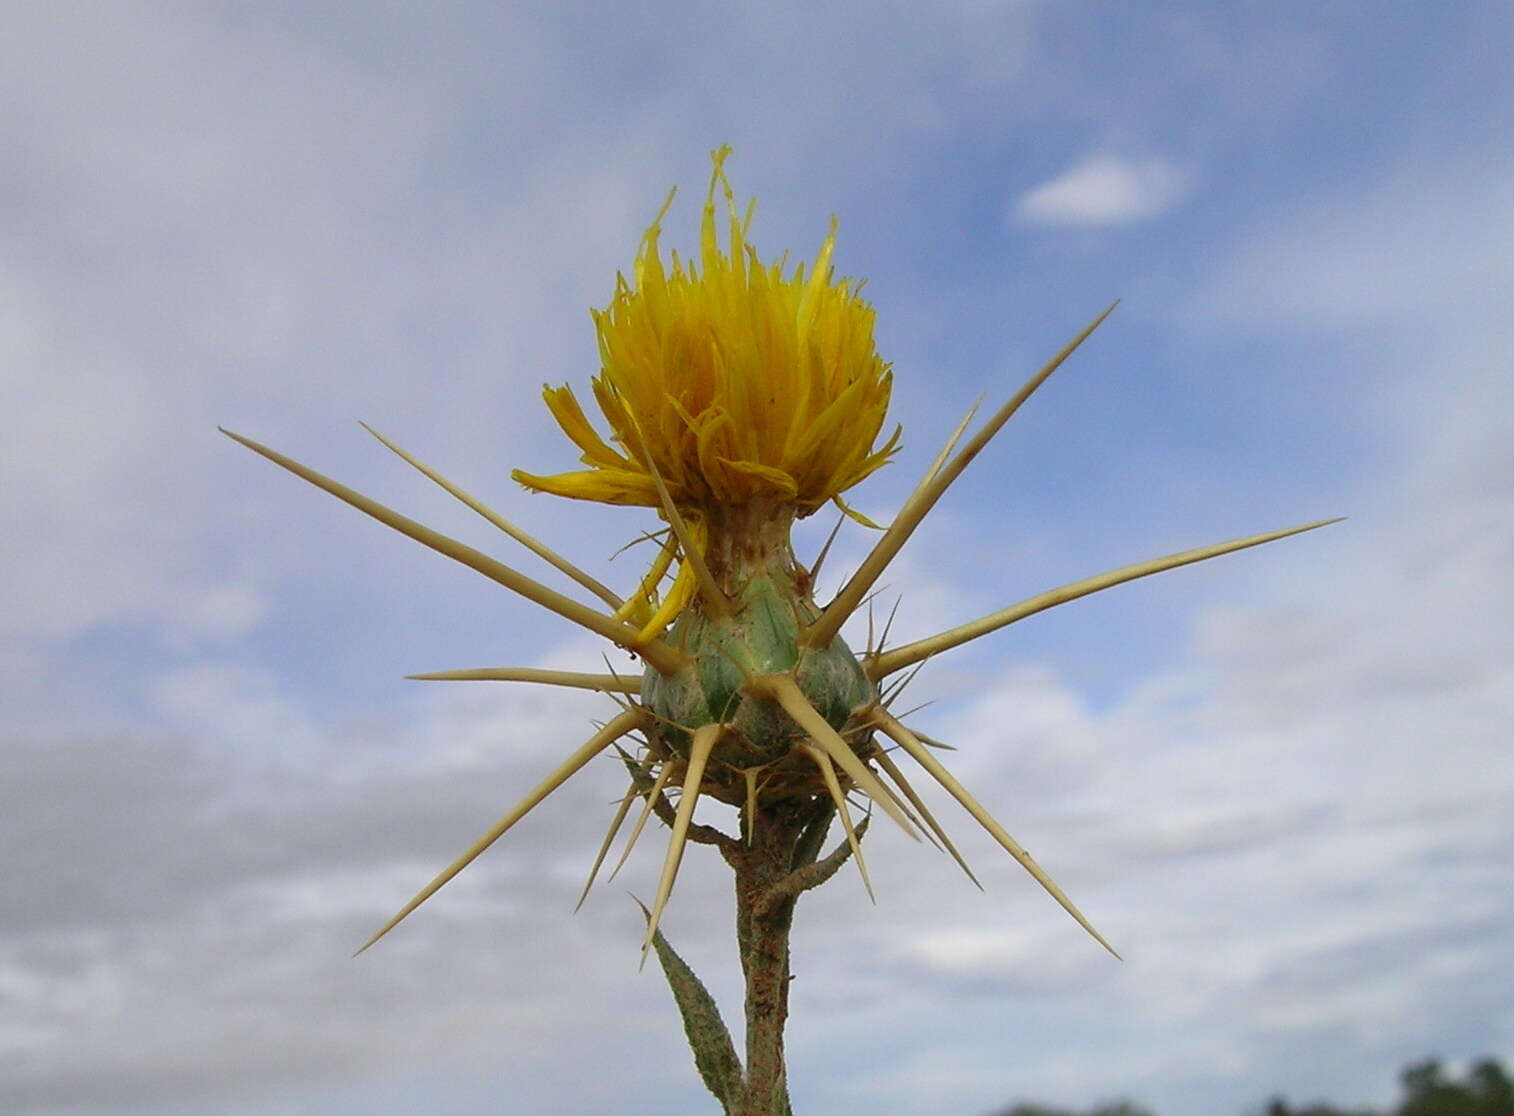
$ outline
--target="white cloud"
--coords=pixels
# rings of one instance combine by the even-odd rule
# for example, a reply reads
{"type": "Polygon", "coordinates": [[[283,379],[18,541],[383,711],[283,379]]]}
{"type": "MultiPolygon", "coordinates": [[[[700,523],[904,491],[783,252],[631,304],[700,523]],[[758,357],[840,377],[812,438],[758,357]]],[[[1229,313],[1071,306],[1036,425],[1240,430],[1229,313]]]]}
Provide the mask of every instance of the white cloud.
{"type": "MultiPolygon", "coordinates": [[[[590,766],[362,963],[345,954],[584,736],[603,700],[522,687],[431,687],[344,711],[306,687],[295,647],[362,655],[378,619],[327,610],[343,590],[390,607],[416,590],[408,546],[280,477],[268,485],[209,426],[247,413],[314,442],[355,411],[410,441],[369,407],[414,421],[471,487],[533,446],[531,386],[593,356],[580,308],[628,253],[660,187],[730,127],[729,100],[688,96],[693,87],[752,92],[731,74],[767,72],[776,46],[812,80],[778,84],[746,148],[786,153],[774,176],[907,174],[855,153],[888,150],[889,134],[959,121],[941,78],[967,52],[969,82],[996,90],[1035,54],[1011,49],[1032,5],[1001,25],[982,4],[894,66],[859,65],[814,18],[756,9],[676,73],[640,62],[647,98],[591,123],[558,105],[604,93],[522,22],[478,56],[442,35],[408,35],[406,66],[393,66],[395,6],[348,43],[244,24],[246,39],[148,7],[10,40],[7,71],[64,96],[51,116],[24,95],[0,99],[0,126],[25,132],[11,182],[43,185],[9,212],[0,341],[12,397],[0,458],[6,636],[67,641],[124,619],[147,619],[180,658],[139,669],[135,647],[52,660],[7,642],[0,666],[33,701],[72,709],[59,678],[112,702],[111,735],[8,734],[0,746],[0,847],[15,852],[0,916],[0,1078],[6,1111],[120,1111],[132,1101],[311,1110],[310,1083],[385,1082],[396,1071],[509,1083],[520,1111],[681,1111],[699,1094],[664,987],[634,970],[639,917],[614,887],[567,915],[624,777],[610,760],[590,766]],[[268,627],[270,662],[184,659],[201,644],[268,627]],[[519,79],[504,87],[452,66],[456,54],[519,79]],[[275,597],[271,570],[297,567],[309,580],[275,597]],[[906,124],[877,109],[893,98],[922,105],[906,124]]],[[[1375,505],[1339,541],[1268,553],[1250,605],[1200,617],[1188,667],[1095,707],[1053,670],[1013,666],[980,678],[983,695],[919,714],[962,747],[946,760],[1131,958],[1112,963],[943,795],[917,780],[989,889],[979,894],[947,860],[880,827],[868,839],[880,905],[867,907],[850,873],[804,902],[791,1045],[800,1110],[927,1114],[981,1110],[1011,1095],[1137,1093],[1175,1116],[1220,1109],[1153,1095],[1220,1074],[1237,1107],[1290,1072],[1288,1041],[1364,1050],[1378,1069],[1435,1041],[1514,1040],[1507,970],[1511,683],[1510,554],[1505,341],[1487,313],[1507,279],[1507,189],[1419,193],[1418,181],[1266,230],[1254,249],[1206,278],[1241,320],[1361,327],[1401,320],[1434,355],[1421,390],[1372,393],[1405,429],[1375,505]],[[836,1066],[889,1064],[882,1086],[836,1066]]],[[[1192,177],[1166,161],[1091,157],[1020,199],[1020,221],[1094,227],[1153,217],[1187,197],[1192,177]]],[[[888,579],[910,589],[893,639],[910,639],[993,607],[961,571],[982,561],[972,523],[940,507],[931,524],[955,560],[940,570],[908,551],[888,579]]],[[[716,856],[691,851],[666,927],[734,1016],[728,877],[716,856]]],[[[522,660],[594,670],[590,643],[520,655],[537,638],[513,604],[459,660],[430,661],[482,597],[438,592],[416,609],[417,669],[522,660]]],[[[650,832],[618,885],[650,886],[662,848],[650,832]]],[[[963,681],[946,658],[915,684],[924,696],[963,681]]],[[[857,560],[856,535],[834,556],[833,579],[857,560]]],[[[365,454],[357,434],[316,452],[365,454]]],[[[543,500],[522,519],[558,519],[543,500]]]]}
{"type": "Polygon", "coordinates": [[[1193,176],[1173,163],[1157,158],[1131,159],[1108,155],[1090,155],[1059,175],[1029,190],[1014,203],[1013,216],[1023,224],[1078,227],[1114,226],[1152,219],[1172,210],[1189,194],[1193,176]]]}
{"type": "MultiPolygon", "coordinates": [[[[0,1093],[7,1111],[28,1112],[101,1099],[106,1107],[240,1093],[270,1077],[287,1085],[376,1072],[397,1058],[483,1055],[516,1031],[522,1076],[533,1062],[580,1048],[583,1004],[591,998],[628,1030],[600,1031],[596,1039],[627,1050],[643,1042],[646,982],[635,979],[638,916],[630,906],[599,899],[575,921],[569,912],[591,849],[624,779],[609,763],[594,766],[543,806],[447,892],[360,963],[348,959],[353,947],[553,765],[585,723],[585,695],[536,692],[524,708],[498,686],[464,690],[462,707],[439,689],[417,702],[423,713],[347,741],[301,721],[293,699],[241,670],[215,669],[169,679],[162,698],[189,723],[206,719],[192,747],[149,740],[8,741],[0,753],[0,787],[27,786],[0,814],[0,840],[27,869],[30,885],[0,906],[0,991],[7,996],[7,1025],[0,1029],[0,1060],[10,1066],[0,1093]],[[326,758],[320,763],[262,769],[252,794],[236,750],[282,736],[326,758]]],[[[698,868],[689,878],[693,910],[700,910],[698,868]]]]}
{"type": "Polygon", "coordinates": [[[180,647],[191,646],[197,640],[227,640],[245,634],[255,627],[268,612],[269,604],[267,597],[255,587],[246,583],[224,582],[197,588],[187,588],[173,604],[171,613],[166,619],[171,643],[180,647]]]}
{"type": "MultiPolygon", "coordinates": [[[[1455,319],[1507,337],[1507,319],[1498,312],[1508,304],[1514,283],[1514,168],[1506,159],[1480,159],[1460,165],[1408,169],[1360,191],[1332,196],[1247,239],[1230,258],[1216,265],[1213,281],[1198,290],[1187,320],[1213,325],[1218,319],[1226,329],[1248,328],[1337,331],[1392,330],[1409,339],[1420,339],[1427,324],[1440,336],[1455,319]]],[[[1444,373],[1429,394],[1432,400],[1445,394],[1444,373]]]]}
{"type": "Polygon", "coordinates": [[[315,758],[322,742],[322,732],[300,701],[279,691],[276,679],[266,672],[233,663],[202,662],[174,670],[155,681],[150,690],[151,702],[170,727],[212,748],[243,757],[250,763],[289,762],[293,757],[315,758]]]}

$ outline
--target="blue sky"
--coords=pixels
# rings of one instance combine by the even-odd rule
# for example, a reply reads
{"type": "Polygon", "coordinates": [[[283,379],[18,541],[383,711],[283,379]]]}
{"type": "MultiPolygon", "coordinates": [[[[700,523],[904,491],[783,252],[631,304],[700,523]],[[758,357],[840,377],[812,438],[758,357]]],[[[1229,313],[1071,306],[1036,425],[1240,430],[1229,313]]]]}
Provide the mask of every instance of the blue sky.
{"type": "MultiPolygon", "coordinates": [[[[1275,1091],[1373,1103],[1412,1057],[1513,1056],[1514,764],[1514,459],[1509,436],[1514,309],[1514,10],[1504,3],[771,5],[133,4],[18,8],[0,55],[0,563],[0,848],[0,1108],[30,1115],[705,1111],[666,988],[636,967],[639,915],[616,889],[652,890],[658,857],[650,844],[575,917],[570,909],[621,782],[593,765],[369,955],[349,951],[583,737],[609,705],[591,695],[403,682],[413,670],[504,664],[597,669],[595,641],[295,482],[215,433],[224,423],[529,570],[528,559],[390,456],[355,424],[366,420],[614,584],[630,583],[640,558],[608,556],[649,522],[642,512],[561,504],[517,489],[507,471],[572,466],[536,392],[596,371],[588,307],[602,304],[670,184],[681,186],[668,240],[688,245],[712,147],[730,142],[736,191],[760,199],[752,237],[765,254],[810,255],[836,213],[840,271],[866,278],[906,440],[898,462],[854,492],[858,507],[886,519],[974,398],[1002,398],[1112,298],[1122,307],[973,466],[886,577],[907,640],[1087,574],[1202,543],[1344,513],[1347,524],[1058,608],[933,663],[918,680],[922,727],[957,744],[954,767],[1128,957],[1108,959],[961,815],[940,811],[988,888],[980,895],[939,858],[881,831],[869,839],[878,906],[847,876],[807,899],[798,915],[790,1072],[798,1111],[973,1115],[1022,1097],[1076,1104],[1126,1094],[1169,1116],[1241,1113],[1275,1091]]],[[[699,849],[689,856],[664,928],[728,1008],[739,1004],[725,870],[699,849]]],[[[866,551],[860,528],[839,542],[834,577],[866,551]]]]}

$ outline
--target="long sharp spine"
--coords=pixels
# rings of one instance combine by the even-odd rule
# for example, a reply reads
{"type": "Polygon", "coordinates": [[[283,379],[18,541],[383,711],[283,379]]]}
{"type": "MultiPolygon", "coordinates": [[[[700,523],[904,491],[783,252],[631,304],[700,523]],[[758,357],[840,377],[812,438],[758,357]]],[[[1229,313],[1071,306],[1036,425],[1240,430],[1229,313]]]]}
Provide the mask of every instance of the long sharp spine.
{"type": "Polygon", "coordinates": [[[1033,877],[1097,942],[1116,958],[1120,956],[1032,857],[962,785],[935,758],[904,725],[883,710],[875,710],[874,717],[878,726],[943,786],[1033,877]]]}
{"type": "Polygon", "coordinates": [[[640,710],[618,714],[565,760],[508,813],[459,857],[439,874],[357,950],[355,956],[367,950],[473,861],[544,799],[613,742],[629,732],[647,725],[650,719],[640,710]]]}
{"type": "Polygon", "coordinates": [[[693,814],[701,789],[703,773],[711,753],[723,730],[721,725],[707,725],[698,729],[693,736],[679,803],[669,840],[668,848],[642,951],[643,964],[655,937],[663,910],[670,896],[680,864],[693,814]]]}
{"type": "Polygon", "coordinates": [[[1342,521],[1342,516],[1183,551],[1076,581],[1027,599],[1017,604],[955,628],[873,656],[864,665],[875,680],[941,652],[951,649],[1045,610],[1127,582],[1310,531],[1342,521]]]}
{"type": "Polygon", "coordinates": [[[942,495],[973,459],[1016,411],[1114,310],[1116,303],[1108,307],[1081,331],[1010,399],[955,455],[938,467],[933,467],[917,487],[882,537],[838,595],[802,636],[807,646],[827,646],[862,601],[869,590],[942,495]]]}

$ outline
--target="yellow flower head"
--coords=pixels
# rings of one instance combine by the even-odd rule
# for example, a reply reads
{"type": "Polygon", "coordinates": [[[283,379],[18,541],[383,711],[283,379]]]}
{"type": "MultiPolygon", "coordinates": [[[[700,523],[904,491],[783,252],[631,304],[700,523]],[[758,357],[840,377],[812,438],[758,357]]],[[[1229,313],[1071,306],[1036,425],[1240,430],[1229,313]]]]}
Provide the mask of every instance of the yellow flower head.
{"type": "Polygon", "coordinates": [[[673,504],[696,520],[719,507],[738,507],[759,501],[790,505],[800,517],[831,501],[885,463],[898,446],[898,431],[880,448],[875,448],[890,399],[891,371],[873,347],[874,309],[859,297],[860,283],[832,277],[835,219],[808,273],[802,263],[785,276],[786,257],[765,265],[746,238],[753,206],[740,216],[723,168],[728,146],[711,154],[714,166],[703,213],[698,264],[672,254],[669,268],[659,254],[660,224],[672,201],[672,193],[641,241],[631,284],[620,274],[610,305],[593,313],[603,367],[592,388],[616,445],[608,444],[592,427],[569,386],[543,390],[550,412],[581,451],[586,470],[544,477],[513,471],[515,480],[538,491],[612,504],[660,507],[654,472],[665,483],[673,504]],[[729,251],[718,244],[715,191],[718,184],[725,197],[729,251]]]}

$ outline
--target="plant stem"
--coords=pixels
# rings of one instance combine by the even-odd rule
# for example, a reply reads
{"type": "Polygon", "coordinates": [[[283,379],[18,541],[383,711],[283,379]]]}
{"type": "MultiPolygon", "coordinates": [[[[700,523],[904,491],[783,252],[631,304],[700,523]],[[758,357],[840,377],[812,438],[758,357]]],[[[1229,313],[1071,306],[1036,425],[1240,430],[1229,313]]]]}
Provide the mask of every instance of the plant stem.
{"type": "Polygon", "coordinates": [[[828,801],[802,798],[759,808],[751,830],[743,833],[743,842],[723,845],[721,850],[736,873],[737,938],[745,981],[746,1067],[743,1094],[731,1116],[791,1116],[786,1084],[784,1029],[787,1018],[790,971],[789,937],[799,890],[776,888],[796,870],[813,863],[833,809],[828,801]]]}

